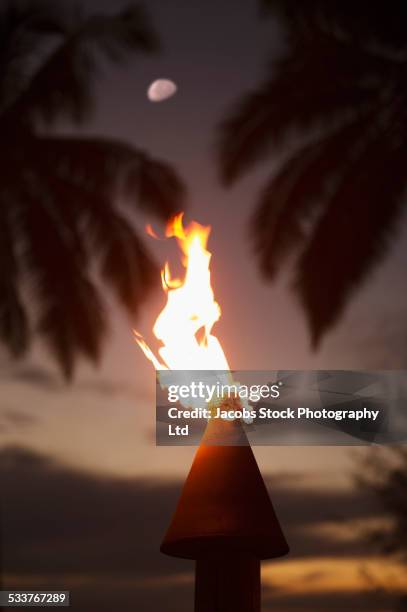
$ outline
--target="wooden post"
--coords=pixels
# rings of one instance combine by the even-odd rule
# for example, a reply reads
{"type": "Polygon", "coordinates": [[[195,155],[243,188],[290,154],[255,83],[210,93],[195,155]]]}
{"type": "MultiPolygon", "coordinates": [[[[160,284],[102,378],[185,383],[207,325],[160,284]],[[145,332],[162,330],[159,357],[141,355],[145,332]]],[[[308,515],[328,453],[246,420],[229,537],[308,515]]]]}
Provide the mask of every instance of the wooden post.
{"type": "Polygon", "coordinates": [[[260,590],[260,560],[251,555],[237,553],[233,555],[222,553],[218,555],[207,556],[196,561],[195,599],[195,612],[260,612],[261,595],[260,590]]]}

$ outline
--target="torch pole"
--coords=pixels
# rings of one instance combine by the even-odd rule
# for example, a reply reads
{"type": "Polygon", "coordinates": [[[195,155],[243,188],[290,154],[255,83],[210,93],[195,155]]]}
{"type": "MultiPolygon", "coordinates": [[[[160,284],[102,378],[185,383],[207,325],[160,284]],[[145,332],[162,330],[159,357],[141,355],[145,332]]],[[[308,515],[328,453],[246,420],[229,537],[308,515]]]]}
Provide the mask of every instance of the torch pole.
{"type": "Polygon", "coordinates": [[[213,612],[217,611],[228,612],[260,612],[260,560],[252,555],[244,553],[237,553],[233,555],[221,552],[217,554],[209,555],[197,560],[195,575],[195,612],[213,612]]]}

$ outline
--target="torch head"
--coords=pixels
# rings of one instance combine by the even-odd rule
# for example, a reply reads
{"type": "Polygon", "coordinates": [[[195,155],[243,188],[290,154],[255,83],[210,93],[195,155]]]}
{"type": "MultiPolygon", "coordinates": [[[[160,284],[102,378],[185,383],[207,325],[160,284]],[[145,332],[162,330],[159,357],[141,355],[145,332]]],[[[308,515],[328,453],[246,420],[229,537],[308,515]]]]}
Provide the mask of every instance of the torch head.
{"type": "Polygon", "coordinates": [[[259,559],[267,559],[285,555],[289,549],[247,438],[239,421],[227,421],[220,419],[213,419],[209,424],[184,486],[173,518],[161,546],[161,551],[167,555],[191,559],[199,559],[217,552],[221,553],[226,551],[249,554],[259,559]],[[225,435],[232,441],[231,445],[219,444],[219,440],[224,440],[225,435]]]}

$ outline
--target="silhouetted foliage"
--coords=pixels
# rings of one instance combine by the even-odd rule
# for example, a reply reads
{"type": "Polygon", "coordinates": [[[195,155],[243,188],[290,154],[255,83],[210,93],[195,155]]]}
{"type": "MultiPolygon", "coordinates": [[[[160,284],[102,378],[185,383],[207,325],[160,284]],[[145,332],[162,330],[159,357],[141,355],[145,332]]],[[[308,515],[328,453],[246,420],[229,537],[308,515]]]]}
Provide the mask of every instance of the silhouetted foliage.
{"type": "Polygon", "coordinates": [[[0,118],[2,141],[0,160],[2,175],[0,195],[0,337],[13,355],[20,356],[27,350],[32,330],[40,334],[55,355],[66,377],[72,377],[76,358],[80,355],[95,361],[99,358],[106,325],[106,316],[100,291],[100,277],[112,288],[125,308],[134,316],[152,280],[153,264],[129,218],[138,208],[166,218],[180,209],[184,186],[171,167],[124,143],[101,138],[63,137],[44,129],[60,121],[83,122],[92,110],[94,101],[92,84],[99,62],[105,60],[121,61],[130,53],[155,51],[158,45],[156,36],[147,16],[140,6],[131,6],[113,15],[82,15],[77,6],[49,1],[32,0],[24,3],[11,2],[2,8],[0,15],[0,118]],[[128,204],[127,212],[120,204],[128,204]]]}
{"type": "Polygon", "coordinates": [[[378,498],[383,508],[384,515],[388,520],[388,527],[375,529],[370,534],[373,541],[383,553],[398,556],[407,564],[407,448],[402,446],[395,446],[386,448],[378,449],[368,454],[366,459],[359,468],[357,482],[372,491],[378,498]]]}
{"type": "Polygon", "coordinates": [[[260,195],[252,226],[256,254],[265,277],[272,280],[280,268],[294,255],[296,262],[294,287],[304,307],[310,326],[313,344],[317,345],[324,333],[337,322],[354,291],[387,252],[404,202],[403,196],[406,185],[407,137],[405,70],[407,66],[407,4],[399,0],[390,4],[374,0],[368,4],[348,1],[314,0],[300,3],[293,0],[261,0],[262,7],[280,20],[286,34],[285,50],[279,60],[270,64],[268,77],[255,91],[243,97],[221,125],[218,148],[222,181],[229,186],[259,163],[271,159],[274,152],[285,153],[285,158],[277,172],[271,175],[260,195]]]}
{"type": "MultiPolygon", "coordinates": [[[[371,450],[359,467],[356,482],[357,486],[362,486],[374,493],[381,505],[386,523],[368,530],[367,535],[370,542],[378,551],[387,556],[393,556],[398,558],[407,566],[407,448],[402,446],[398,446],[371,450]]],[[[395,610],[399,612],[407,610],[407,590],[405,594],[396,598],[395,610]]],[[[394,595],[390,594],[394,600],[394,595]]]]}

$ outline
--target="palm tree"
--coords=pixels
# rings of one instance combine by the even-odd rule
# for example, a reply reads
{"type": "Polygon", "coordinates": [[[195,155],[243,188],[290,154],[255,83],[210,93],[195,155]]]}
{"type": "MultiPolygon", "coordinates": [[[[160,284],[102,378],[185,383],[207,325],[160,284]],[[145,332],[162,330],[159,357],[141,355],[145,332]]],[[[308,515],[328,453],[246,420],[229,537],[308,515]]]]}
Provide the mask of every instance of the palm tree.
{"type": "Polygon", "coordinates": [[[280,267],[294,261],[294,288],[305,310],[315,347],[325,332],[337,322],[355,290],[387,253],[405,200],[403,196],[407,181],[407,80],[407,4],[399,0],[389,4],[374,0],[368,3],[315,0],[300,3],[293,0],[262,0],[262,6],[279,20],[286,35],[284,50],[278,61],[270,63],[268,77],[252,92],[244,96],[221,124],[218,148],[221,176],[224,183],[229,186],[259,163],[270,159],[274,152],[284,155],[277,172],[271,174],[260,194],[252,225],[255,249],[261,269],[267,279],[274,279],[280,267]]]}
{"type": "Polygon", "coordinates": [[[0,188],[0,338],[16,358],[26,352],[32,333],[36,333],[47,343],[67,378],[72,376],[76,359],[81,356],[96,362],[100,354],[107,321],[100,289],[102,280],[111,288],[127,311],[134,317],[149,285],[154,267],[129,217],[137,210],[144,210],[164,218],[180,209],[184,186],[171,167],[124,143],[101,138],[63,137],[51,129],[55,122],[62,120],[77,123],[84,121],[92,110],[94,100],[92,82],[99,60],[120,61],[133,52],[149,53],[157,49],[157,39],[147,16],[140,6],[131,6],[113,15],[82,16],[78,9],[62,11],[60,3],[33,0],[23,3],[11,2],[0,12],[0,131],[2,143],[0,158],[2,173],[0,188]]]}

